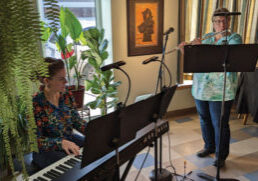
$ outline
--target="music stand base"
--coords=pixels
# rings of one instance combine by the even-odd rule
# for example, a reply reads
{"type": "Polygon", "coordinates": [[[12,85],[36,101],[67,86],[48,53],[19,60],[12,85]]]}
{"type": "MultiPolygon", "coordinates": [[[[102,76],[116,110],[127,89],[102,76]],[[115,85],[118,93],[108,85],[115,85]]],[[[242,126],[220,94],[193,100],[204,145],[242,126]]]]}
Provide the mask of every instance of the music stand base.
{"type": "Polygon", "coordinates": [[[197,173],[197,176],[205,180],[210,181],[238,181],[240,180],[229,178],[223,178],[217,179],[217,178],[204,173],[197,173]]]}
{"type": "MultiPolygon", "coordinates": [[[[160,169],[158,169],[158,172],[157,181],[172,181],[173,176],[172,175],[168,170],[162,168],[160,173],[160,169]]],[[[155,170],[152,170],[149,177],[151,181],[155,181],[155,170]]]]}

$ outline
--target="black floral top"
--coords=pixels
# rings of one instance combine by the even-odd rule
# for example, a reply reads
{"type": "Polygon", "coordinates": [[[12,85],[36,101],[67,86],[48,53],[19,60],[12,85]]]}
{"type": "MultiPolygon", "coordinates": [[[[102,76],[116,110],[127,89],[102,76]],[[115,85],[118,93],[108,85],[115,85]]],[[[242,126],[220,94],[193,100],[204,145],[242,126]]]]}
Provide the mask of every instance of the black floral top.
{"type": "Polygon", "coordinates": [[[38,147],[40,152],[45,151],[63,150],[61,145],[62,139],[69,139],[72,134],[72,129],[74,128],[82,133],[84,133],[85,128],[87,123],[81,119],[76,109],[76,105],[71,92],[66,92],[61,95],[59,101],[59,108],[49,102],[46,98],[43,91],[41,91],[35,95],[33,99],[34,115],[37,127],[37,135],[38,147]]]}

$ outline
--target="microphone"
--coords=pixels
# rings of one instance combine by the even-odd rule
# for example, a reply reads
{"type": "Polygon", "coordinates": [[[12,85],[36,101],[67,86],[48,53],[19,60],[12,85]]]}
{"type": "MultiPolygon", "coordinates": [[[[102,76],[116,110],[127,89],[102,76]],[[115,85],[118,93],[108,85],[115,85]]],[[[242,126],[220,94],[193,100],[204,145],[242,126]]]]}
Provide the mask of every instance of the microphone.
{"type": "Polygon", "coordinates": [[[151,57],[143,61],[142,64],[147,64],[153,61],[155,61],[160,57],[156,56],[152,56],[154,57],[151,57]]]}
{"type": "Polygon", "coordinates": [[[106,71],[114,68],[117,69],[121,66],[122,66],[126,64],[124,61],[119,61],[117,62],[116,62],[112,64],[106,65],[100,68],[102,71],[106,71]]]}
{"type": "Polygon", "coordinates": [[[167,35],[173,32],[174,30],[173,26],[172,28],[171,26],[167,31],[163,33],[163,35],[167,35]]]}
{"type": "Polygon", "coordinates": [[[232,16],[241,15],[241,12],[219,12],[217,13],[216,13],[212,16],[232,16]]]}

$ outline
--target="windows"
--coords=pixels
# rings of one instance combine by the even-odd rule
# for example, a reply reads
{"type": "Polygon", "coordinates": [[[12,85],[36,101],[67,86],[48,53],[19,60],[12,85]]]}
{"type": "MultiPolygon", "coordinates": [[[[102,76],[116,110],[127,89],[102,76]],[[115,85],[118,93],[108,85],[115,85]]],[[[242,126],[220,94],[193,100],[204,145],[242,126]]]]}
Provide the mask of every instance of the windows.
{"type": "MultiPolygon", "coordinates": [[[[61,7],[65,7],[69,8],[78,19],[82,25],[83,29],[86,29],[90,27],[95,27],[96,25],[96,4],[95,0],[59,0],[58,4],[60,8],[61,7]]],[[[48,42],[46,42],[44,49],[44,55],[50,57],[61,58],[60,52],[58,51],[56,46],[55,43],[55,37],[52,33],[48,42]]],[[[46,7],[45,9],[44,6],[43,0],[39,0],[39,7],[41,16],[41,20],[47,23],[48,23],[48,21],[45,15],[46,11],[46,7]]],[[[67,41],[68,43],[72,41],[68,36],[67,41]]],[[[59,30],[58,33],[61,33],[61,30],[59,30]]]]}

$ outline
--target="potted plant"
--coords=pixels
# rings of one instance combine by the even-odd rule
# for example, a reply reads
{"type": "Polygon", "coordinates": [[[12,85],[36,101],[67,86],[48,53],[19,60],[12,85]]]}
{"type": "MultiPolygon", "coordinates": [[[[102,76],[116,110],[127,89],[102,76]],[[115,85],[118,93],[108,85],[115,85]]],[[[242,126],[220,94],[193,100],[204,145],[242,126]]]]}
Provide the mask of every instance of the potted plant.
{"type": "Polygon", "coordinates": [[[122,82],[114,82],[114,73],[110,70],[102,72],[100,67],[104,65],[105,61],[108,57],[108,53],[106,50],[108,45],[108,41],[104,37],[104,29],[99,30],[95,27],[83,32],[84,37],[86,40],[86,44],[90,49],[83,51],[82,56],[83,59],[88,59],[88,63],[94,67],[95,71],[93,75],[92,79],[87,79],[85,85],[86,83],[86,90],[90,90],[94,94],[96,95],[96,99],[86,105],[93,109],[100,108],[101,110],[101,115],[106,115],[108,109],[116,106],[118,100],[117,95],[117,88],[122,82]]]}
{"type": "Polygon", "coordinates": [[[81,108],[83,105],[83,101],[84,89],[82,72],[85,66],[84,59],[81,58],[81,54],[77,47],[85,45],[85,40],[83,36],[83,32],[82,27],[80,22],[72,12],[67,8],[61,7],[60,11],[59,20],[61,33],[54,29],[46,23],[42,23],[43,27],[44,33],[42,37],[46,43],[49,39],[52,32],[55,37],[55,41],[57,48],[61,54],[61,58],[65,61],[68,83],[68,88],[72,91],[75,98],[76,104],[77,102],[77,107],[81,108]],[[67,42],[68,36],[72,39],[72,42],[67,42]]]}

